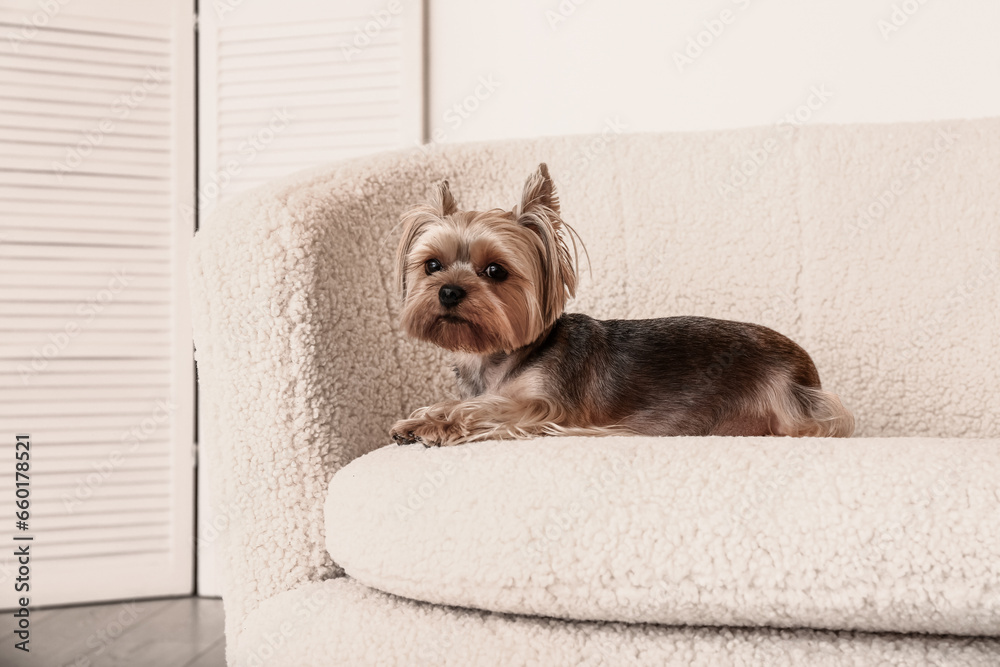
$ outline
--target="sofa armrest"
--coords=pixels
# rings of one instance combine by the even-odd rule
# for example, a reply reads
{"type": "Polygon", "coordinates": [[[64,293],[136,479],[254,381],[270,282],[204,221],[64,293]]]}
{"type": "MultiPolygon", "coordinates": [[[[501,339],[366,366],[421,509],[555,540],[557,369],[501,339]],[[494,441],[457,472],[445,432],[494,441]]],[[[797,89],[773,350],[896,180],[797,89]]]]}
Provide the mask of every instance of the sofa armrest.
{"type": "Polygon", "coordinates": [[[206,538],[219,540],[218,561],[230,643],[234,645],[243,620],[263,600],[306,582],[340,575],[325,549],[322,505],[330,475],[353,458],[385,444],[392,422],[445,390],[447,376],[435,350],[411,345],[397,332],[398,301],[392,279],[393,234],[401,209],[428,196],[435,181],[444,177],[445,161],[409,152],[370,157],[295,176],[242,195],[217,210],[203,225],[192,245],[190,281],[201,402],[199,443],[210,476],[209,489],[218,513],[206,538]]]}

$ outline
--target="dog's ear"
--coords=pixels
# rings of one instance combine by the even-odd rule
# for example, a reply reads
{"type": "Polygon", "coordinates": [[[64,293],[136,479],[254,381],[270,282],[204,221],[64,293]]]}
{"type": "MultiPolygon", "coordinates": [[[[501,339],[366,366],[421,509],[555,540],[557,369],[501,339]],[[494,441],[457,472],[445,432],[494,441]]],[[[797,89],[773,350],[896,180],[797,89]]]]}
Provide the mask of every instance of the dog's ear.
{"type": "Polygon", "coordinates": [[[546,164],[541,162],[537,171],[528,178],[525,184],[521,201],[512,212],[520,225],[533,231],[539,237],[542,262],[542,283],[540,287],[540,301],[546,326],[562,314],[567,299],[575,295],[577,281],[576,262],[566,242],[565,233],[573,233],[560,217],[558,198],[546,164]]]}
{"type": "Polygon", "coordinates": [[[535,173],[528,177],[523,190],[521,201],[516,210],[518,214],[527,212],[535,208],[546,208],[559,215],[559,202],[546,163],[540,163],[535,173]]]}
{"type": "Polygon", "coordinates": [[[457,206],[447,180],[443,180],[438,186],[437,201],[419,205],[403,213],[400,222],[402,233],[395,259],[395,270],[397,289],[405,300],[408,286],[406,282],[406,273],[408,269],[409,254],[415,242],[424,232],[428,227],[438,223],[441,217],[451,215],[457,211],[457,206]]]}
{"type": "Polygon", "coordinates": [[[408,288],[406,274],[409,268],[409,256],[416,241],[429,227],[439,223],[440,219],[437,207],[427,204],[422,204],[402,214],[400,222],[402,232],[395,258],[395,274],[397,290],[405,301],[408,288]]]}
{"type": "Polygon", "coordinates": [[[439,207],[442,216],[452,215],[457,210],[457,206],[454,198],[450,190],[449,183],[447,180],[443,180],[439,187],[439,207]]]}

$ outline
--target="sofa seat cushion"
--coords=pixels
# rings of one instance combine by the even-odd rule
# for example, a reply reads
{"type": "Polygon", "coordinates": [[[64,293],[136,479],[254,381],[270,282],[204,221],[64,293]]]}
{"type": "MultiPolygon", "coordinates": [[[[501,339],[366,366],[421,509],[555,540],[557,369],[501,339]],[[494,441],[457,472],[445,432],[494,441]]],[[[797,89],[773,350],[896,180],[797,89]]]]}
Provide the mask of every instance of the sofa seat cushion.
{"type": "Polygon", "coordinates": [[[332,557],[350,576],[371,587],[415,600],[499,612],[589,621],[653,622],[674,625],[758,626],[999,636],[1000,625],[1000,440],[897,438],[864,439],[571,437],[484,443],[445,448],[389,445],[353,461],[333,476],[325,508],[327,546],[332,557]]]}
{"type": "Polygon", "coordinates": [[[719,665],[743,665],[747,667],[878,665],[885,667],[993,667],[1000,658],[1000,639],[914,636],[792,630],[718,628],[574,622],[466,610],[414,602],[372,589],[344,577],[308,584],[269,599],[247,617],[239,644],[230,650],[230,663],[246,667],[328,667],[332,665],[366,666],[465,667],[484,665],[533,665],[546,666],[645,665],[662,667],[715,667],[719,665]]]}

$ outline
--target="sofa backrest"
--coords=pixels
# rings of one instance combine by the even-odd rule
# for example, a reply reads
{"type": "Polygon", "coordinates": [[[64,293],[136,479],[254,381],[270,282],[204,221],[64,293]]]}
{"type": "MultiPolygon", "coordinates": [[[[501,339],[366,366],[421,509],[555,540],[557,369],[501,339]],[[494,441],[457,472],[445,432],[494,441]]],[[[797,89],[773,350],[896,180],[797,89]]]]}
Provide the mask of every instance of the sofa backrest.
{"type": "Polygon", "coordinates": [[[453,148],[449,154],[455,165],[447,173],[460,207],[512,206],[521,183],[538,161],[547,161],[559,192],[565,218],[582,235],[592,264],[583,270],[579,298],[568,308],[600,317],[637,318],[693,314],[762,323],[792,337],[813,356],[825,387],[839,394],[857,416],[857,436],[996,436],[1000,431],[1000,393],[993,382],[1000,370],[1000,121],[990,120],[940,123],[755,129],[721,132],[590,137],[453,148]]]}

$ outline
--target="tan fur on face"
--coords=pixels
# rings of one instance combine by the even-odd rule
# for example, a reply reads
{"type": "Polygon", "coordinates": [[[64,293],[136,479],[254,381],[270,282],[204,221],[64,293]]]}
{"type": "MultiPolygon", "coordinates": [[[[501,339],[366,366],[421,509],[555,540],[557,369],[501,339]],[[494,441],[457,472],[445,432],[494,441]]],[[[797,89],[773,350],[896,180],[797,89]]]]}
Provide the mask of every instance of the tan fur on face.
{"type": "Polygon", "coordinates": [[[558,200],[544,164],[526,183],[521,202],[512,210],[458,211],[446,180],[440,187],[438,202],[416,207],[402,216],[403,233],[397,253],[397,284],[404,299],[402,323],[407,334],[450,350],[486,354],[500,351],[509,352],[537,340],[563,312],[567,299],[575,293],[576,270],[562,233],[566,226],[559,217],[558,200]],[[467,295],[457,307],[447,308],[440,305],[437,294],[443,285],[458,285],[467,295]],[[490,263],[500,264],[509,274],[504,281],[495,281],[483,273],[490,263]],[[428,276],[424,264],[432,258],[440,262],[444,269],[428,276]]]}

